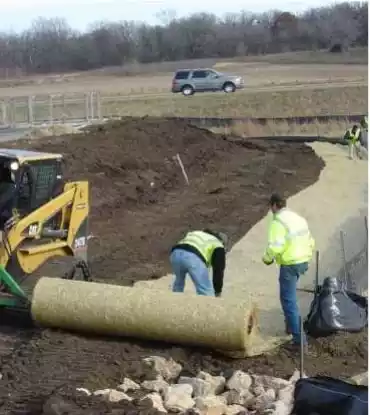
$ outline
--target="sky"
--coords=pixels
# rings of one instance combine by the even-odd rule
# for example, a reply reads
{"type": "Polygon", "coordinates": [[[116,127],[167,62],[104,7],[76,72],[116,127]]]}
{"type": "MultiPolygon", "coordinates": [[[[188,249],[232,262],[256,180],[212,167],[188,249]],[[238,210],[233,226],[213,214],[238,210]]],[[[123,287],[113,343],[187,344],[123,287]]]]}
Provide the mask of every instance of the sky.
{"type": "Polygon", "coordinates": [[[178,17],[186,16],[192,13],[207,11],[221,16],[225,14],[247,10],[253,12],[262,12],[277,8],[299,13],[309,8],[331,5],[334,1],[314,0],[306,3],[294,0],[282,0],[278,2],[271,0],[262,0],[250,2],[246,0],[187,0],[183,1],[173,0],[0,0],[1,17],[0,22],[0,31],[20,31],[28,28],[33,20],[39,17],[51,18],[56,17],[65,17],[72,28],[84,31],[90,23],[101,20],[117,21],[124,20],[146,21],[151,24],[159,23],[158,14],[164,10],[175,10],[178,17]]]}

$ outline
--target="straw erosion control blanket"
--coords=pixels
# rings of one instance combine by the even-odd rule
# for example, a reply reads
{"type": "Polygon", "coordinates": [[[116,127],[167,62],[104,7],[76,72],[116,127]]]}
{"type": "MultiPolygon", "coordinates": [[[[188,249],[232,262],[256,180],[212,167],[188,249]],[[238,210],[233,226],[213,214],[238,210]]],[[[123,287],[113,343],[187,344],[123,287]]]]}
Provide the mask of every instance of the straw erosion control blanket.
{"type": "MultiPolygon", "coordinates": [[[[163,119],[126,119],[114,123],[92,128],[84,134],[11,143],[15,147],[62,153],[66,156],[66,174],[69,178],[90,180],[92,196],[91,232],[96,238],[91,239],[90,258],[94,279],[100,282],[130,286],[136,281],[156,278],[170,272],[168,257],[170,247],[186,230],[201,227],[218,227],[229,234],[232,243],[236,242],[267,213],[267,202],[271,193],[277,189],[290,196],[315,183],[325,163],[305,144],[269,143],[262,140],[252,140],[237,144],[224,137],[178,122],[170,122],[163,119]],[[175,157],[179,153],[189,177],[190,186],[186,185],[175,157]]],[[[44,402],[56,389],[70,395],[76,387],[103,388],[118,384],[124,375],[134,380],[144,380],[148,374],[141,361],[148,355],[171,356],[183,365],[184,373],[195,374],[202,369],[214,375],[227,368],[238,368],[263,373],[272,373],[276,376],[290,376],[297,365],[296,357],[282,349],[277,355],[232,361],[204,349],[184,348],[175,345],[128,339],[110,339],[51,330],[20,329],[16,332],[2,322],[0,328],[7,331],[8,343],[13,347],[0,347],[0,359],[2,378],[0,385],[0,413],[26,412],[40,414],[44,402]]],[[[317,357],[307,360],[307,371],[319,371],[334,375],[350,375],[362,370],[367,356],[367,339],[362,334],[354,338],[341,338],[317,343],[317,357]]],[[[40,275],[60,275],[58,267],[53,264],[40,270],[40,275]]],[[[101,413],[112,413],[108,408],[101,413]]]]}

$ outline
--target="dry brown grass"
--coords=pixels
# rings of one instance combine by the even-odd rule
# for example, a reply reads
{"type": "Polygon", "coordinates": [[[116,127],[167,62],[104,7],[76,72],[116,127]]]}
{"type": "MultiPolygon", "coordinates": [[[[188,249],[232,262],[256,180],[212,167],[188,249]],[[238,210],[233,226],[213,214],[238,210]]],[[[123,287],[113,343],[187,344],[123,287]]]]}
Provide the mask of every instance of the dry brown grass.
{"type": "MultiPolygon", "coordinates": [[[[99,91],[103,94],[139,95],[148,94],[169,94],[174,70],[183,67],[203,66],[200,61],[187,61],[163,64],[153,64],[147,71],[136,69],[131,74],[121,68],[107,68],[100,71],[27,77],[11,80],[0,80],[0,97],[41,94],[84,93],[93,90],[99,91]]],[[[309,65],[302,59],[298,58],[294,60],[287,58],[285,54],[245,58],[245,61],[237,60],[205,61],[204,66],[214,66],[220,70],[239,74],[243,76],[249,89],[262,87],[281,86],[293,86],[297,88],[314,83],[328,83],[367,82],[368,73],[366,64],[362,62],[350,65],[340,60],[334,64],[328,64],[324,62],[318,63],[313,60],[309,65]]]]}
{"type": "Polygon", "coordinates": [[[233,126],[227,127],[211,128],[212,132],[242,137],[262,137],[281,136],[279,137],[289,136],[342,138],[346,130],[352,124],[348,121],[341,121],[331,120],[324,122],[316,121],[312,123],[304,123],[300,124],[295,122],[279,121],[274,121],[270,120],[264,125],[250,121],[246,122],[236,122],[233,126]]]}
{"type": "Polygon", "coordinates": [[[345,115],[367,113],[367,87],[356,87],[341,87],[322,89],[285,90],[273,92],[268,91],[262,92],[244,93],[238,92],[232,95],[218,94],[199,94],[191,97],[173,96],[158,98],[135,99],[118,102],[107,102],[103,108],[106,115],[145,116],[145,115],[158,116],[210,117],[277,117],[310,116],[340,114],[345,115]]]}

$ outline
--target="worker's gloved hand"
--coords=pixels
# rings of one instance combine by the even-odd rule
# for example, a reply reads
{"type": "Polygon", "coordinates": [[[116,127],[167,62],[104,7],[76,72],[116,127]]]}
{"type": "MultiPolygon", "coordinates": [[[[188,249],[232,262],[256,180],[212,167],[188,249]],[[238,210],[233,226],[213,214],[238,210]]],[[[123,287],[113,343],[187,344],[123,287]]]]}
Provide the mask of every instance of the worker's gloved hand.
{"type": "Polygon", "coordinates": [[[273,264],[274,261],[272,260],[268,260],[267,258],[263,257],[262,260],[264,264],[268,266],[273,264]]]}

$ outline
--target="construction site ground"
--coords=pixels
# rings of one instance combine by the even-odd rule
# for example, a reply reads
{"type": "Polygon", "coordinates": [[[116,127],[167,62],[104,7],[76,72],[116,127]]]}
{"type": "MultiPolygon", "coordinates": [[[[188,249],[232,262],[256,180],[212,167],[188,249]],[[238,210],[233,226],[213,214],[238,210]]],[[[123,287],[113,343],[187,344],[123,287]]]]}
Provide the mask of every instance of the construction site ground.
{"type": "MultiPolygon", "coordinates": [[[[255,232],[254,227],[268,212],[267,202],[271,192],[278,190],[288,197],[298,194],[293,200],[293,208],[304,207],[302,214],[313,216],[315,211],[326,221],[328,210],[333,209],[332,221],[325,225],[333,229],[354,213],[360,215],[363,202],[354,199],[360,195],[360,184],[350,193],[350,185],[367,171],[362,162],[348,163],[344,149],[326,144],[309,146],[303,143],[280,143],[267,140],[239,140],[214,134],[180,122],[171,122],[161,119],[125,119],[112,124],[93,128],[84,134],[12,143],[16,147],[63,153],[66,157],[67,178],[89,180],[91,185],[91,223],[90,258],[94,279],[105,283],[131,285],[140,281],[156,280],[154,284],[170,283],[159,278],[170,272],[168,256],[171,246],[186,230],[212,226],[228,233],[235,248],[230,254],[231,267],[236,270],[238,257],[257,263],[262,253],[242,242],[248,231],[255,232]],[[175,157],[180,154],[190,180],[187,186],[175,157]],[[321,194],[314,190],[328,174],[333,189],[323,188],[321,194]],[[296,198],[307,192],[306,205],[296,198]],[[335,165],[331,159],[341,164],[334,174],[330,169],[335,165]],[[345,202],[343,207],[337,206],[341,197],[345,202]]],[[[142,359],[150,355],[170,356],[183,365],[185,373],[195,374],[201,369],[215,375],[223,370],[234,368],[288,378],[298,365],[299,357],[282,346],[273,353],[253,358],[232,360],[208,350],[129,339],[105,338],[32,327],[26,319],[13,313],[3,316],[0,325],[0,414],[42,414],[43,402],[55,393],[78,401],[82,408],[74,414],[120,414],[114,411],[115,404],[100,404],[76,398],[75,388],[80,387],[94,389],[117,386],[125,375],[134,380],[142,380],[153,375],[143,367],[142,359]]],[[[340,335],[313,342],[311,355],[307,356],[305,369],[308,374],[323,374],[346,377],[367,369],[367,331],[358,334],[340,335]]],[[[276,270],[257,267],[247,272],[244,261],[238,270],[238,277],[229,270],[225,278],[225,295],[232,295],[234,279],[239,286],[245,272],[245,295],[249,295],[248,286],[251,278],[255,288],[261,280],[261,288],[276,285],[276,270]]],[[[52,263],[42,269],[42,275],[58,272],[52,263]]],[[[262,228],[258,223],[259,242],[263,239],[262,228]]],[[[331,272],[328,260],[324,265],[325,272],[331,272]]],[[[337,228],[326,231],[333,235],[337,228]]]]}

